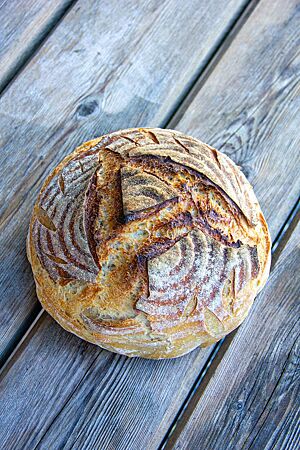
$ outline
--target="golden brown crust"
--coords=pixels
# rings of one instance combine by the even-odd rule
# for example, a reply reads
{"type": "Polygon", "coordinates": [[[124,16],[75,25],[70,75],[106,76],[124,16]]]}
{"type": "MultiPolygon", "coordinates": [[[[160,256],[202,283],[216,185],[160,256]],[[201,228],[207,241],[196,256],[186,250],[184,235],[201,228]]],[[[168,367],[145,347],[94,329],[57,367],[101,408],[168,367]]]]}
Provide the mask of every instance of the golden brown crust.
{"type": "Polygon", "coordinates": [[[267,226],[251,186],[236,165],[226,156],[206,144],[173,130],[141,128],[120,131],[85,143],[63,160],[46,180],[34,208],[30,226],[27,250],[35,278],[38,296],[45,309],[66,329],[106,349],[128,355],[155,358],[178,357],[200,345],[207,346],[217,341],[239,325],[246,316],[256,294],[266,282],[270,265],[270,238],[267,226]]]}

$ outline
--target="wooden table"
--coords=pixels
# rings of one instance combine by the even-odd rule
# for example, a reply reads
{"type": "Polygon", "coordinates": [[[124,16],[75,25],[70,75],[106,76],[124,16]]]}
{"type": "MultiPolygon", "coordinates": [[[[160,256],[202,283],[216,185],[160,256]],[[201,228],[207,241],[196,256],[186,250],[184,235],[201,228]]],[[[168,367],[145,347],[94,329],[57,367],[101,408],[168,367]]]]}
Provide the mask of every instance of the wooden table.
{"type": "Polygon", "coordinates": [[[299,269],[299,249],[300,133],[300,9],[298,0],[76,0],[4,0],[0,5],[0,65],[1,221],[1,272],[0,354],[1,360],[0,449],[163,449],[283,449],[300,447],[299,418],[299,269]],[[269,224],[273,243],[273,261],[269,283],[257,298],[249,317],[240,328],[213,347],[196,350],[180,359],[155,361],[128,358],[102,350],[66,332],[42,310],[36,298],[31,271],[25,255],[25,241],[31,209],[44,176],[79,143],[109,131],[135,126],[156,126],[174,128],[197,137],[223,151],[237,162],[253,185],[269,224]]]}

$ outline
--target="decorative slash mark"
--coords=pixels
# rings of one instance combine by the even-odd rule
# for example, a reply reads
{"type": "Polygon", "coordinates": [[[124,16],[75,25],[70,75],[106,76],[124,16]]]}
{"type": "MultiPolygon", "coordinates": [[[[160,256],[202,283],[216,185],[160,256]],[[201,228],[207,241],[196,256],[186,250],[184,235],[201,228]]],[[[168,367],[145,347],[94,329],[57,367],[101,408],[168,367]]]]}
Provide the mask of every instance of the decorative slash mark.
{"type": "Polygon", "coordinates": [[[58,178],[58,183],[61,191],[64,196],[65,194],[65,185],[63,176],[60,174],[58,178]]]}
{"type": "Polygon", "coordinates": [[[216,149],[212,148],[211,149],[212,155],[216,162],[219,168],[222,169],[221,166],[218,156],[218,153],[216,149]]]}
{"type": "Polygon", "coordinates": [[[134,145],[138,146],[138,143],[134,140],[127,136],[123,136],[122,134],[122,138],[134,144],[134,145]]]}
{"type": "Polygon", "coordinates": [[[79,159],[78,161],[80,168],[81,172],[83,173],[84,172],[84,168],[82,163],[79,159]]]}
{"type": "Polygon", "coordinates": [[[182,149],[183,147],[183,150],[189,154],[190,154],[190,150],[180,141],[176,138],[174,136],[173,138],[177,145],[179,145],[182,149]]]}
{"type": "Polygon", "coordinates": [[[66,264],[64,265],[68,264],[68,262],[59,257],[46,253],[44,254],[50,259],[56,263],[61,264],[66,264]]]}
{"type": "Polygon", "coordinates": [[[36,209],[35,213],[38,220],[43,226],[47,228],[51,231],[56,232],[56,227],[53,222],[47,214],[45,210],[41,207],[36,207],[36,209]]]}
{"type": "Polygon", "coordinates": [[[154,142],[157,144],[161,144],[160,143],[157,137],[152,131],[146,130],[142,129],[144,130],[142,130],[144,134],[148,137],[154,142]]]}

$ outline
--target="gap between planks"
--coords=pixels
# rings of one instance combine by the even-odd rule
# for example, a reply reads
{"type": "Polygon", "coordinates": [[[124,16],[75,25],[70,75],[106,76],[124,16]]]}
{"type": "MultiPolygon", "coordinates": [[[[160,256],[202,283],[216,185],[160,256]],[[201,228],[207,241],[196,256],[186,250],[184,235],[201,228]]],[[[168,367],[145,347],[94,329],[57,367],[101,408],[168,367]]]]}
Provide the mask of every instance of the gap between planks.
{"type": "MultiPolygon", "coordinates": [[[[283,228],[285,227],[281,227],[281,228],[280,230],[284,233],[285,230],[283,228]]],[[[180,409],[180,405],[177,406],[177,412],[179,407],[180,409]]],[[[288,213],[286,211],[285,217],[286,217],[288,213]]],[[[43,323],[44,323],[43,319],[42,321],[39,321],[43,323]]],[[[281,224],[283,221],[285,220],[281,220],[281,224]]],[[[277,233],[277,237],[279,234],[280,233],[277,233]]],[[[277,227],[277,231],[278,229],[280,227],[277,227]]],[[[174,418],[174,414],[172,414],[173,416],[174,418]]],[[[278,225],[281,226],[281,225],[282,224],[278,225]]],[[[210,379],[211,381],[211,378],[210,379]]],[[[176,415],[176,412],[175,413],[176,415]]],[[[171,419],[172,421],[172,418],[171,419]]]]}
{"type": "Polygon", "coordinates": [[[219,62],[235,38],[258,4],[260,0],[248,0],[236,15],[232,17],[231,23],[228,26],[224,31],[221,37],[211,49],[204,63],[195,74],[186,88],[178,98],[176,103],[167,115],[165,120],[160,124],[161,128],[169,128],[174,129],[181,119],[191,103],[219,62]]]}
{"type": "Polygon", "coordinates": [[[78,0],[69,0],[49,21],[46,25],[44,29],[41,30],[37,38],[30,44],[28,46],[18,58],[17,61],[11,69],[9,70],[0,83],[0,96],[5,92],[8,87],[12,84],[14,80],[23,70],[39,50],[40,48],[64,18],[70,10],[71,10],[78,0]]]}
{"type": "MultiPolygon", "coordinates": [[[[182,404],[176,416],[171,424],[158,449],[159,450],[172,449],[176,443],[178,437],[183,429],[188,418],[193,412],[208,384],[213,376],[236,334],[239,328],[237,328],[215,345],[206,362],[195,381],[186,398],[182,404]]],[[[300,196],[283,225],[279,231],[272,245],[272,260],[270,273],[273,272],[279,257],[290,238],[297,225],[300,220],[300,196]]]]}
{"type": "MultiPolygon", "coordinates": [[[[224,54],[259,2],[259,0],[247,0],[232,18],[216,43],[210,50],[206,59],[192,77],[178,98],[176,103],[172,105],[170,111],[166,114],[166,118],[159,125],[162,129],[170,126],[175,127],[178,122],[186,110],[196,94],[204,84],[207,79],[224,54]]],[[[0,376],[7,372],[8,368],[13,364],[13,361],[27,339],[32,335],[37,323],[42,317],[45,312],[38,303],[33,313],[14,338],[3,353],[3,357],[0,363],[0,376]]],[[[0,96],[14,80],[35,55],[43,44],[52,33],[65,16],[75,4],[78,0],[73,0],[64,10],[56,20],[51,22],[48,27],[48,31],[38,41],[28,57],[21,59],[20,65],[16,69],[2,90],[0,85],[0,96]]]]}

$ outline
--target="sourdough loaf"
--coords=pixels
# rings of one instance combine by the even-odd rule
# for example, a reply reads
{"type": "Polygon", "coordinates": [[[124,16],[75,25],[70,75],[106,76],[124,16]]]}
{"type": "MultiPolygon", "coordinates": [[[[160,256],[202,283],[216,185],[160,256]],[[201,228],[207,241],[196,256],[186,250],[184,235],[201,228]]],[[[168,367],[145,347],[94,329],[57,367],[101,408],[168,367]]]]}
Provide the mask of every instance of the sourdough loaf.
{"type": "Polygon", "coordinates": [[[139,356],[147,358],[167,358],[180,356],[200,345],[207,346],[222,338],[244,320],[255,297],[267,279],[270,263],[270,239],[267,225],[251,186],[237,166],[225,155],[198,140],[173,130],[139,128],[120,131],[86,142],[63,160],[45,181],[33,210],[28,239],[27,251],[34,275],[38,297],[44,308],[67,330],[106,349],[130,356],[139,356]]]}

